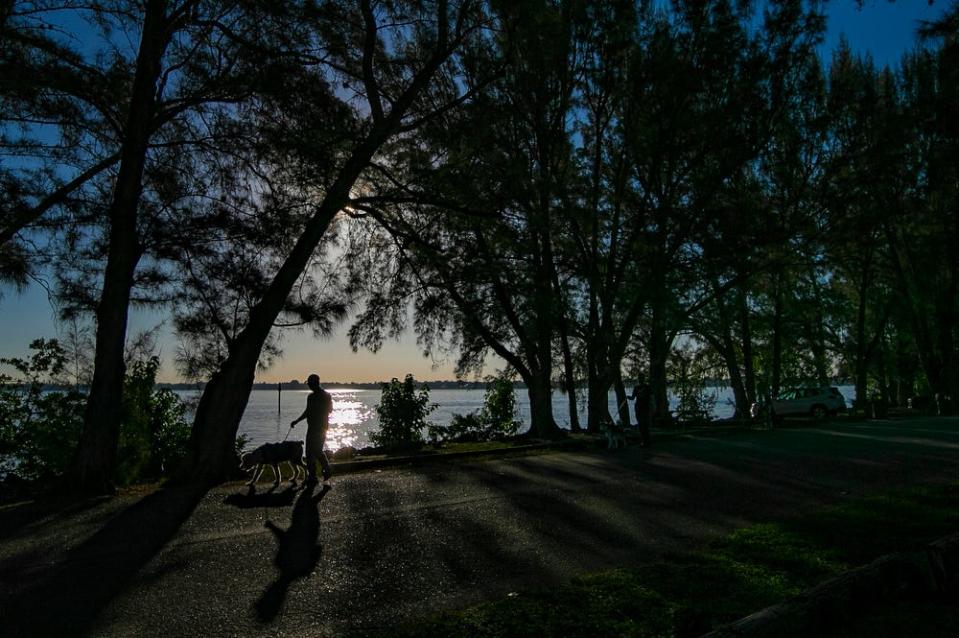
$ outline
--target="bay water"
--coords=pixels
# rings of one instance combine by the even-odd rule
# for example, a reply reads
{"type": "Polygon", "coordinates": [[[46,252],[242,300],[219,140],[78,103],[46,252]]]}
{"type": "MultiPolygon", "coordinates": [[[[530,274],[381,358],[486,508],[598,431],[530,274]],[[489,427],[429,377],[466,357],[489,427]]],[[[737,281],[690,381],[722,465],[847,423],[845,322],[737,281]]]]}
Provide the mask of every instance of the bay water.
{"type": "MultiPolygon", "coordinates": [[[[252,390],[238,433],[248,438],[247,450],[266,442],[281,441],[285,438],[302,440],[305,436],[306,422],[300,422],[290,433],[290,422],[301,415],[305,409],[308,390],[285,390],[280,395],[274,390],[252,390]]],[[[334,450],[348,446],[360,448],[370,444],[369,433],[379,430],[379,421],[375,408],[380,401],[381,390],[331,387],[325,389],[332,395],[334,406],[327,438],[327,449],[334,450]]],[[[437,406],[427,419],[440,426],[448,425],[454,414],[466,414],[482,408],[485,391],[481,389],[436,389],[430,391],[430,400],[437,406]]],[[[707,392],[715,397],[713,419],[731,418],[734,410],[731,388],[717,387],[707,392]]],[[[529,429],[530,418],[528,393],[525,389],[516,389],[517,420],[521,423],[520,432],[529,429]]],[[[569,428],[568,400],[565,394],[554,392],[552,397],[554,418],[561,427],[569,428]]],[[[853,386],[838,386],[849,406],[854,395],[853,386]]],[[[578,403],[581,424],[586,422],[586,403],[584,396],[578,403]]],[[[608,402],[610,414],[615,415],[617,407],[615,394],[610,392],[608,402]]],[[[676,409],[679,400],[670,393],[670,409],[676,409]]],[[[180,395],[185,399],[195,398],[195,393],[181,390],[180,395]]],[[[632,401],[629,411],[632,417],[632,401]]]]}

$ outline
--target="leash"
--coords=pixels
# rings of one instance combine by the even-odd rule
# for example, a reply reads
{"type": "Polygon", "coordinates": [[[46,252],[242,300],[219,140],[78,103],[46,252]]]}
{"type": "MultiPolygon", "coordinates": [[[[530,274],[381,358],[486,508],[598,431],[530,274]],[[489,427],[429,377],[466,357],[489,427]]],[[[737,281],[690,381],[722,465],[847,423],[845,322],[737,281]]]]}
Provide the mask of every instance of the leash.
{"type": "Polygon", "coordinates": [[[287,433],[282,442],[286,442],[289,436],[292,431],[294,426],[291,425],[288,429],[287,433]]]}

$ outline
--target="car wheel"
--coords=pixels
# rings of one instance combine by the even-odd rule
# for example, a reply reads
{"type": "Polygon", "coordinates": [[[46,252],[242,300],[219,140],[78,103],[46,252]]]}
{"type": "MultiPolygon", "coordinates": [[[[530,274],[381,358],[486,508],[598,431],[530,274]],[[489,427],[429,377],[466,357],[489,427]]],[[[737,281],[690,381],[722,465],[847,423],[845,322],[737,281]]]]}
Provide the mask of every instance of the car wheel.
{"type": "Polygon", "coordinates": [[[825,407],[820,405],[814,405],[811,411],[811,415],[813,419],[817,420],[821,420],[825,418],[827,414],[825,407]]]}

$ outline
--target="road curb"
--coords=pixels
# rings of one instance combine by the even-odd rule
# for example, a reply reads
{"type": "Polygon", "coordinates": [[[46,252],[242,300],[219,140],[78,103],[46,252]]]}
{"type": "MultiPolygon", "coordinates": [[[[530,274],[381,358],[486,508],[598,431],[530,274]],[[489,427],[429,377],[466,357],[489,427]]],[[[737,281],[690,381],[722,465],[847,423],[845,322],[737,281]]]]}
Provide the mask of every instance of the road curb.
{"type": "Polygon", "coordinates": [[[408,455],[362,460],[338,461],[331,461],[331,466],[335,474],[346,474],[387,467],[410,465],[433,464],[456,460],[519,455],[548,450],[567,451],[584,450],[592,446],[593,442],[576,440],[538,443],[515,446],[507,448],[497,448],[485,450],[471,450],[431,454],[408,455]]]}
{"type": "MultiPolygon", "coordinates": [[[[483,450],[472,450],[431,454],[413,454],[361,460],[336,461],[331,459],[331,465],[335,473],[346,474],[368,470],[407,465],[434,464],[450,461],[487,457],[514,456],[544,451],[583,451],[593,449],[604,450],[604,439],[598,437],[593,440],[576,440],[562,439],[554,441],[483,450]]],[[[741,425],[723,425],[717,426],[691,428],[685,431],[665,430],[653,430],[652,435],[653,440],[658,442],[676,440],[699,435],[721,435],[752,431],[756,429],[741,425]]],[[[639,435],[638,427],[629,430],[630,439],[638,441],[639,435]]]]}

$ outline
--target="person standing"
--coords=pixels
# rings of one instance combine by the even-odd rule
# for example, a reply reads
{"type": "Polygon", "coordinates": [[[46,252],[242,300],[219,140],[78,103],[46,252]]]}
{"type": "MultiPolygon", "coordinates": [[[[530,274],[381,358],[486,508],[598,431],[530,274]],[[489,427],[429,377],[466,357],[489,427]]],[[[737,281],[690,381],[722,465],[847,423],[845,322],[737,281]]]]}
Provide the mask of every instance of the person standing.
{"type": "Polygon", "coordinates": [[[311,391],[307,398],[307,404],[304,413],[290,424],[291,429],[299,422],[305,419],[308,425],[305,451],[307,460],[308,482],[317,482],[316,469],[316,462],[320,462],[324,481],[328,481],[332,474],[330,463],[324,451],[325,441],[329,424],[329,418],[333,408],[331,395],[320,387],[320,379],[318,375],[312,374],[308,377],[307,384],[311,391]]]}
{"type": "Polygon", "coordinates": [[[629,398],[635,400],[634,409],[636,419],[640,429],[641,441],[641,445],[644,447],[651,445],[650,429],[650,424],[652,412],[652,393],[649,384],[645,382],[644,376],[640,375],[637,380],[637,384],[634,386],[632,394],[629,398]]]}

